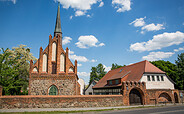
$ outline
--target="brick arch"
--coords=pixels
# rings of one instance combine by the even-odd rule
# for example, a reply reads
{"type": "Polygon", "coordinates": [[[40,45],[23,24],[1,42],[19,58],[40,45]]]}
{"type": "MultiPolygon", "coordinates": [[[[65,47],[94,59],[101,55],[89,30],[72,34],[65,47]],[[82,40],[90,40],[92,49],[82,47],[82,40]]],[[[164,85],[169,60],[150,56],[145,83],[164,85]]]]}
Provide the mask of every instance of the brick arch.
{"type": "Polygon", "coordinates": [[[172,102],[172,98],[169,94],[168,92],[163,92],[159,94],[158,99],[158,103],[161,102],[172,102]]]}
{"type": "MultiPolygon", "coordinates": [[[[129,98],[129,103],[131,105],[132,103],[131,103],[131,98],[130,97],[132,97],[132,95],[130,96],[130,94],[132,94],[132,91],[133,93],[135,92],[135,93],[138,92],[137,94],[137,96],[139,96],[141,101],[140,102],[142,106],[142,104],[145,104],[145,101],[144,101],[145,97],[143,91],[141,90],[141,88],[137,87],[132,88],[129,90],[128,97],[129,98]],[[133,92],[133,91],[135,91],[133,92]]],[[[135,101],[135,102],[137,102],[135,101]]],[[[135,104],[136,104],[136,103],[135,104]]]]}

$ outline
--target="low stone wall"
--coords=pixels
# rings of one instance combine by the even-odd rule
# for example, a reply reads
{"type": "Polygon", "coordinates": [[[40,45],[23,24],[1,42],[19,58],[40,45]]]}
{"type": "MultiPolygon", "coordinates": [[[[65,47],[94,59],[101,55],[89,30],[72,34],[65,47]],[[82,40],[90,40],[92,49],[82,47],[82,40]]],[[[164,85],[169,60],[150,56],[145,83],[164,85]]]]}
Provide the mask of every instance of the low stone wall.
{"type": "Polygon", "coordinates": [[[34,96],[29,95],[25,96],[1,96],[0,99],[0,109],[20,108],[61,108],[80,107],[99,107],[116,106],[122,106],[123,104],[123,100],[122,95],[84,95],[64,96],[34,96]]]}

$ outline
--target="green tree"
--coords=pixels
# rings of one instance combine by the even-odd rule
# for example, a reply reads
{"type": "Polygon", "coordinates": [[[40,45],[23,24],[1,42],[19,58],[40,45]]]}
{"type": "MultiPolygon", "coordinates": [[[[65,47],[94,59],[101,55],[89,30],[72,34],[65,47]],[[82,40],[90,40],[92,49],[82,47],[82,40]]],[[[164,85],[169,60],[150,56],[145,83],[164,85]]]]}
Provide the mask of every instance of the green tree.
{"type": "Polygon", "coordinates": [[[167,73],[165,74],[170,77],[176,84],[176,88],[181,89],[180,86],[181,86],[180,79],[177,72],[177,66],[174,64],[168,61],[158,60],[160,61],[152,61],[151,63],[163,71],[167,73]]]}
{"type": "MultiPolygon", "coordinates": [[[[113,63],[111,69],[112,70],[122,67],[122,66],[115,63],[113,63]]],[[[124,66],[126,66],[125,64],[124,66]]]]}
{"type": "Polygon", "coordinates": [[[93,67],[91,68],[90,77],[89,83],[90,83],[94,80],[100,81],[99,80],[108,72],[106,72],[104,67],[101,63],[99,64],[95,67],[93,67]]]}
{"type": "Polygon", "coordinates": [[[175,61],[177,68],[177,74],[178,72],[180,83],[179,81],[180,85],[179,84],[180,88],[180,89],[184,90],[184,53],[180,53],[182,54],[179,54],[176,61],[175,61]]]}
{"type": "Polygon", "coordinates": [[[27,90],[28,85],[29,69],[29,62],[32,58],[33,61],[37,59],[30,53],[30,48],[26,47],[26,45],[19,45],[19,47],[13,47],[12,50],[8,49],[4,50],[2,47],[1,51],[2,51],[0,54],[0,85],[4,86],[3,87],[3,94],[8,95],[12,95],[25,94],[27,90]]]}

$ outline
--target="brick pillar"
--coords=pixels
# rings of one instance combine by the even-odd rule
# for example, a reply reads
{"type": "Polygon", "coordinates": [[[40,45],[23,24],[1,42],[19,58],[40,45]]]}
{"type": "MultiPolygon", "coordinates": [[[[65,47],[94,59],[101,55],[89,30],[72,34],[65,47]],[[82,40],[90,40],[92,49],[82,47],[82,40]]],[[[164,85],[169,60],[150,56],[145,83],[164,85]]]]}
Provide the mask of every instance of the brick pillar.
{"type": "Polygon", "coordinates": [[[48,57],[47,64],[47,68],[48,74],[51,74],[52,72],[52,48],[53,40],[57,38],[55,36],[53,39],[50,37],[49,36],[49,40],[48,51],[48,55],[47,59],[48,57]]]}
{"type": "Polygon", "coordinates": [[[65,71],[68,76],[69,67],[68,63],[69,65],[68,60],[68,52],[69,50],[67,46],[66,50],[65,61],[65,70],[67,71],[65,71]]]}
{"type": "Polygon", "coordinates": [[[58,35],[57,44],[57,50],[56,57],[57,61],[56,59],[57,69],[57,74],[59,74],[60,70],[60,60],[61,50],[61,46],[60,41],[61,43],[60,39],[60,35],[58,35]]]}
{"type": "Polygon", "coordinates": [[[75,67],[74,71],[76,75],[77,73],[77,60],[75,60],[75,66],[74,69],[75,67]]]}
{"type": "Polygon", "coordinates": [[[43,49],[44,48],[40,47],[40,52],[38,62],[38,69],[39,75],[42,71],[42,67],[43,57],[43,49]]]}
{"type": "Polygon", "coordinates": [[[2,92],[3,88],[0,84],[0,96],[2,96],[2,92]]]}

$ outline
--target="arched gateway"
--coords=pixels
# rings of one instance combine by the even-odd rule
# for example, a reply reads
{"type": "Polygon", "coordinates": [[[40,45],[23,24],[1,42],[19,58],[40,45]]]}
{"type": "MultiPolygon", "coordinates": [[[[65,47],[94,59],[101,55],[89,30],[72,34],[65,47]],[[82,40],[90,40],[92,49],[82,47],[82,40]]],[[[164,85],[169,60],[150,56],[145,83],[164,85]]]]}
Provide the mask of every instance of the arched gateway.
{"type": "Polygon", "coordinates": [[[135,88],[134,88],[130,91],[129,96],[129,104],[132,105],[142,105],[143,103],[143,95],[138,91],[142,91],[135,88]]]}

